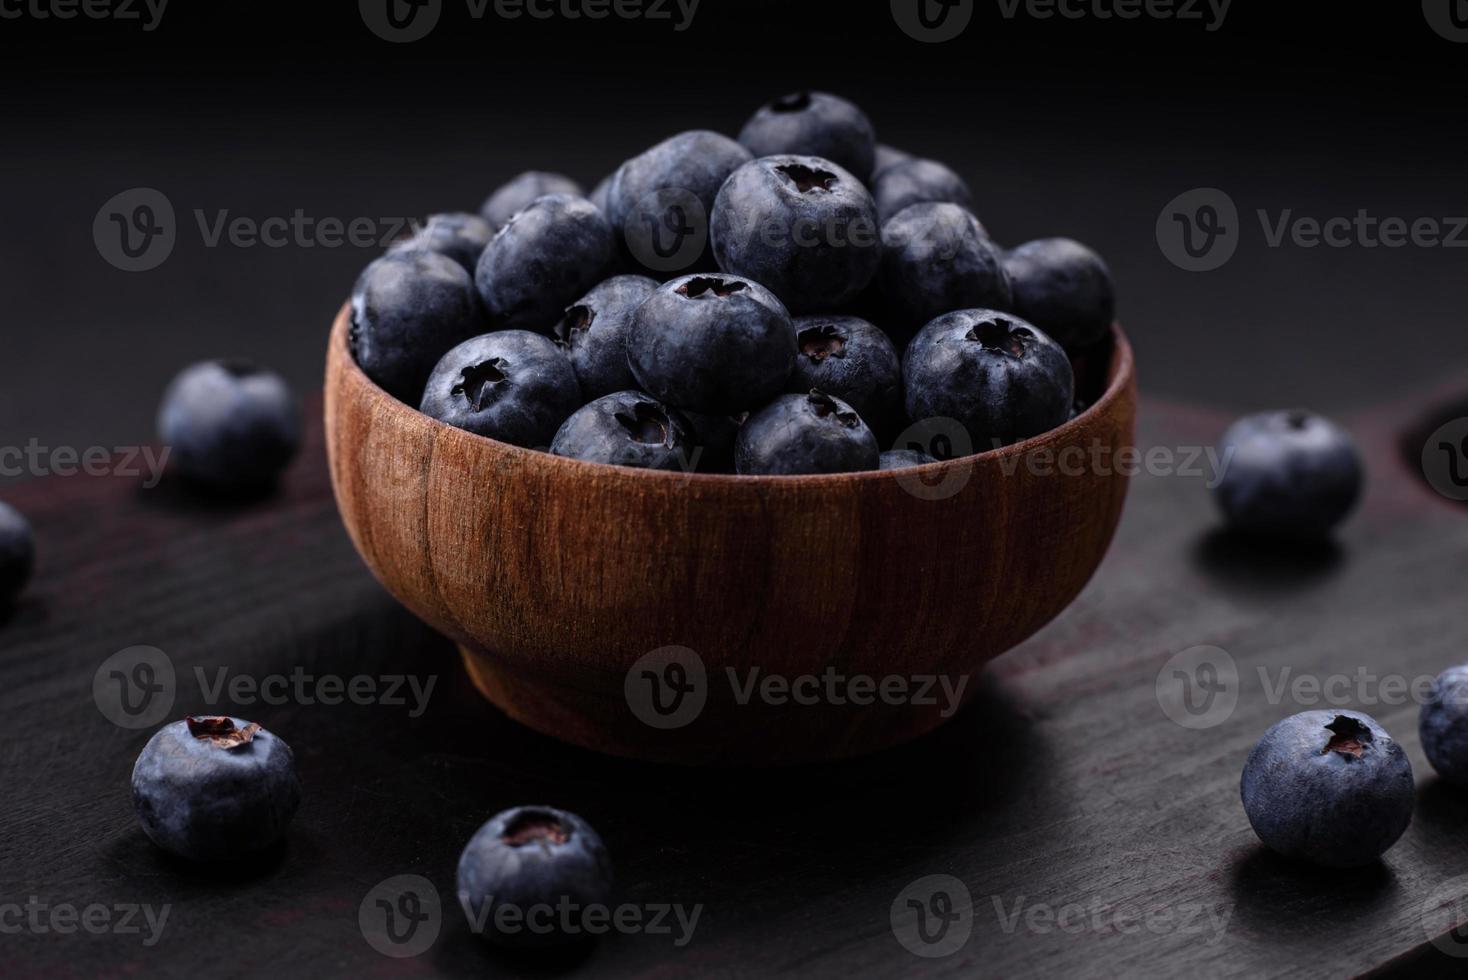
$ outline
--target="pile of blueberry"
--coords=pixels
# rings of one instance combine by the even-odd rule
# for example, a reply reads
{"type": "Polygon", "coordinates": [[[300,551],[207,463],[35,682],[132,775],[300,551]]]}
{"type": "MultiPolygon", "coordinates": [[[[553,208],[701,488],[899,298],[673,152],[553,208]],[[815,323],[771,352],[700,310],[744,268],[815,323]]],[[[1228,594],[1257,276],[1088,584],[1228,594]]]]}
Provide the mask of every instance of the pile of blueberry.
{"type": "Polygon", "coordinates": [[[1069,239],[1045,239],[1007,251],[997,246],[972,212],[969,186],[948,167],[877,144],[871,122],[855,105],[831,94],[802,92],[777,99],[759,110],[735,140],[707,130],[681,133],[628,160],[586,197],[572,179],[543,171],[523,174],[491,195],[479,214],[441,214],[366,268],[353,291],[349,343],[358,365],[382,388],[434,418],[499,441],[592,462],[647,468],[764,474],[836,473],[900,467],[932,460],[912,451],[881,453],[908,424],[942,417],[963,426],[977,450],[1013,443],[1048,431],[1073,417],[1076,392],[1072,360],[1108,342],[1115,304],[1111,274],[1097,254],[1069,239]]]}

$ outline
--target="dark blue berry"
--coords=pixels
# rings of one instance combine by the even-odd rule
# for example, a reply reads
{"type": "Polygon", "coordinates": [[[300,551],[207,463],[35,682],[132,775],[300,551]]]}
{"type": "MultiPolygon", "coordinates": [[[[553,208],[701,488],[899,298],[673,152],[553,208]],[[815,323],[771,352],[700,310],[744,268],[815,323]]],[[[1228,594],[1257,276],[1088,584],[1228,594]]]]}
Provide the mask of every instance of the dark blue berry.
{"type": "Polygon", "coordinates": [[[854,104],[840,97],[820,92],[803,92],[781,96],[759,109],[741,131],[739,141],[756,157],[795,155],[822,157],[836,163],[864,182],[871,178],[876,161],[876,143],[874,129],[868,117],[854,104]]]}
{"type": "Polygon", "coordinates": [[[972,204],[972,195],[966,182],[948,167],[936,161],[915,158],[897,162],[880,171],[873,181],[872,192],[878,209],[879,219],[884,223],[900,212],[913,205],[923,203],[952,203],[967,208],[972,204]]]}
{"type": "Polygon", "coordinates": [[[577,298],[606,277],[614,257],[613,237],[610,225],[595,205],[583,198],[552,194],[538,199],[509,219],[487,246],[476,269],[475,284],[495,329],[528,329],[545,333],[577,298]]]}
{"type": "Polygon", "coordinates": [[[1420,710],[1420,733],[1423,749],[1430,763],[1444,780],[1460,786],[1468,786],[1468,665],[1449,668],[1436,678],[1429,695],[1420,710]]]}
{"type": "Polygon", "coordinates": [[[35,554],[34,535],[30,524],[19,511],[0,501],[0,608],[10,604],[19,596],[29,582],[34,568],[35,554]]]}
{"type": "Polygon", "coordinates": [[[734,172],[720,191],[714,205],[711,227],[715,257],[723,271],[755,280],[779,296],[788,307],[799,312],[841,308],[860,294],[874,278],[881,262],[881,240],[874,202],[865,187],[848,171],[822,158],[803,156],[775,156],[754,160],[734,172]]]}
{"type": "Polygon", "coordinates": [[[1013,309],[1016,314],[1039,326],[1070,351],[1082,350],[1108,336],[1115,318],[1115,289],[1110,272],[1101,257],[1085,246],[1070,239],[1054,238],[1029,242],[1007,253],[1003,261],[1014,292],[1013,309]]]}
{"type": "Polygon", "coordinates": [[[564,195],[578,197],[584,194],[581,186],[570,178],[556,173],[536,171],[527,171],[517,176],[491,194],[481,207],[481,215],[497,231],[517,213],[527,207],[539,198],[549,195],[564,195]]]}
{"type": "Polygon", "coordinates": [[[1358,867],[1373,863],[1399,839],[1411,821],[1415,798],[1413,774],[1406,753],[1372,718],[1357,711],[1306,711],[1272,725],[1252,751],[1242,772],[1241,793],[1246,814],[1259,839],[1281,855],[1326,867],[1358,867]]]}
{"type": "Polygon", "coordinates": [[[881,273],[884,296],[897,323],[887,325],[900,342],[938,316],[961,309],[1010,309],[1013,295],[1000,252],[977,219],[959,204],[928,203],[910,206],[885,223],[882,230],[883,248],[881,273]]]}
{"type": "Polygon", "coordinates": [[[968,431],[977,452],[1040,435],[1068,421],[1073,401],[1073,372],[1068,358],[1060,346],[1035,327],[1011,315],[989,310],[961,310],[935,319],[914,338],[905,356],[904,377],[908,415],[914,422],[937,418],[953,419],[968,431]]]}
{"type": "Polygon", "coordinates": [[[875,432],[887,434],[901,421],[904,412],[900,358],[892,342],[884,332],[865,320],[849,316],[808,316],[794,320],[797,337],[798,354],[788,390],[799,393],[817,389],[849,403],[875,432]]]}
{"type": "Polygon", "coordinates": [[[430,371],[446,351],[457,344],[489,329],[469,272],[446,255],[420,250],[395,251],[371,263],[360,276],[353,291],[349,346],[356,362],[375,383],[399,400],[417,405],[430,371]]]}
{"type": "Polygon", "coordinates": [[[527,448],[547,448],[562,423],[583,403],[574,370],[563,352],[546,337],[526,331],[502,331],[471,339],[449,351],[434,370],[423,396],[421,410],[431,417],[485,437],[527,448]]]}
{"type": "Polygon", "coordinates": [[[1328,534],[1350,513],[1358,501],[1364,480],[1361,458],[1350,434],[1329,420],[1309,412],[1296,410],[1260,413],[1239,419],[1225,434],[1219,451],[1224,471],[1215,489],[1215,498],[1230,525],[1242,531],[1284,538],[1319,538],[1328,534]]]}
{"type": "Polygon", "coordinates": [[[411,237],[393,246],[392,251],[423,250],[436,252],[454,260],[472,276],[480,256],[494,234],[494,228],[480,216],[465,213],[431,214],[420,229],[411,237]]]}
{"type": "Polygon", "coordinates": [[[627,361],[627,335],[633,313],[659,286],[655,280],[642,276],[626,275],[611,278],[600,284],[569,308],[553,330],[553,338],[565,348],[581,385],[583,396],[589,400],[638,386],[627,361]]]}
{"type": "Polygon", "coordinates": [[[604,907],[610,897],[613,875],[611,861],[601,838],[589,824],[574,814],[542,805],[506,810],[487,821],[466,845],[457,867],[458,900],[473,930],[487,940],[512,948],[544,948],[577,943],[587,938],[584,918],[589,907],[604,907]]]}
{"type": "Polygon", "coordinates": [[[635,311],[628,337],[628,360],[640,387],[658,400],[678,408],[715,415],[731,415],[762,404],[784,389],[796,356],[795,332],[787,310],[771,292],[751,280],[729,275],[695,275],[676,279],[662,286],[635,311]]]}
{"type": "Polygon", "coordinates": [[[298,453],[302,438],[302,415],[284,378],[245,360],[219,360],[192,365],[175,378],[164,395],[158,418],[159,437],[169,452],[170,466],[186,480],[227,492],[250,492],[271,486],[298,453]]]}
{"type": "Polygon", "coordinates": [[[923,466],[938,461],[934,458],[917,450],[903,449],[882,452],[880,459],[880,470],[895,470],[923,466]]]}
{"type": "Polygon", "coordinates": [[[550,447],[551,453],[590,462],[650,469],[691,471],[698,466],[693,425],[681,414],[638,391],[624,391],[601,397],[578,410],[562,425],[550,447]]]}
{"type": "Polygon", "coordinates": [[[615,173],[601,179],[587,197],[606,216],[610,217],[610,192],[615,173]]]}
{"type": "Polygon", "coordinates": [[[140,822],[147,836],[164,851],[196,861],[245,861],[282,838],[300,803],[300,789],[291,752],[286,743],[259,726],[237,718],[221,717],[190,718],[164,727],[151,738],[137,760],[132,775],[133,802],[140,822]]]}
{"type": "Polygon", "coordinates": [[[736,471],[744,475],[784,475],[825,474],[877,470],[880,464],[880,448],[876,437],[854,409],[844,402],[818,391],[784,395],[751,416],[739,431],[735,449],[736,471]]]}
{"type": "Polygon", "coordinates": [[[912,155],[904,151],[885,144],[878,143],[876,147],[875,160],[872,177],[873,185],[883,172],[892,166],[913,159],[912,155]]]}

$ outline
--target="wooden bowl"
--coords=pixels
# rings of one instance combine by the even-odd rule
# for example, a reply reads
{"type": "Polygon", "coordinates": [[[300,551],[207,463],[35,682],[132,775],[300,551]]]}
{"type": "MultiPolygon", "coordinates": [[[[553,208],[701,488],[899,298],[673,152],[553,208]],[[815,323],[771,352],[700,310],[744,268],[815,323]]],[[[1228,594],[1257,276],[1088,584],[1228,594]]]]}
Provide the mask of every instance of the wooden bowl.
{"type": "Polygon", "coordinates": [[[347,351],[349,309],[344,308],[332,329],[326,377],[326,429],[334,490],[349,534],[372,572],[405,607],[457,642],[476,686],[506,713],[534,729],[591,749],[635,758],[688,763],[780,764],[852,756],[913,739],[953,715],[938,677],[971,696],[975,671],[1049,622],[1077,596],[1103,557],[1122,512],[1128,477],[1114,465],[1056,468],[1061,450],[1111,453],[1133,444],[1135,372],[1129,345],[1118,329],[1109,363],[1096,372],[1094,407],[1058,429],[1015,446],[908,471],[776,478],[668,473],[595,465],[502,444],[440,423],[389,396],[366,377],[347,351]],[[799,702],[778,696],[783,682],[794,682],[799,702]]]}

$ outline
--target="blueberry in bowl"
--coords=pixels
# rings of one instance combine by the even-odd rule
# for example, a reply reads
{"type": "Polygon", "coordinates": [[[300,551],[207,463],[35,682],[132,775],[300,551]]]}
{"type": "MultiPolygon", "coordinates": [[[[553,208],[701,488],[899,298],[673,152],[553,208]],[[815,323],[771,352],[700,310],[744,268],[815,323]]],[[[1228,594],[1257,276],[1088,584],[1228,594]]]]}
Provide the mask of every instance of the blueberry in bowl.
{"type": "Polygon", "coordinates": [[[300,408],[283,377],[245,359],[204,361],[182,371],[167,388],[158,413],[158,435],[170,452],[169,466],[187,482],[225,494],[247,494],[271,487],[299,452],[302,436],[300,408]]]}
{"type": "Polygon", "coordinates": [[[233,717],[190,717],[162,728],[150,739],[135,763],[132,778],[132,799],[145,834],[164,851],[197,862],[247,861],[282,838],[298,807],[302,795],[290,746],[259,725],[233,717]]]}
{"type": "Polygon", "coordinates": [[[1245,534],[1284,541],[1319,540],[1329,535],[1356,507],[1364,482],[1364,470],[1359,451],[1348,433],[1330,420],[1305,410],[1262,412],[1239,419],[1225,433],[1218,452],[1224,468],[1213,495],[1230,527],[1245,534]]]}
{"type": "Polygon", "coordinates": [[[836,315],[803,317],[795,319],[798,352],[789,387],[794,394],[817,389],[848,403],[879,436],[894,435],[903,417],[902,372],[899,355],[889,337],[876,326],[858,317],[836,315]]]}
{"type": "Polygon", "coordinates": [[[933,160],[910,158],[893,162],[881,170],[873,180],[872,191],[878,210],[880,220],[884,222],[912,205],[922,203],[952,203],[967,208],[972,204],[972,194],[966,182],[948,166],[933,160]]]}
{"type": "Polygon", "coordinates": [[[481,208],[481,215],[496,231],[507,223],[516,214],[540,198],[549,195],[562,195],[578,197],[583,194],[582,188],[575,180],[557,173],[542,171],[528,171],[520,174],[494,191],[485,201],[481,208]]]}
{"type": "Polygon", "coordinates": [[[719,191],[710,221],[714,256],[724,272],[750,278],[771,290],[791,309],[799,313],[842,308],[862,293],[874,278],[881,263],[882,243],[875,202],[860,181],[839,165],[819,157],[785,155],[760,158],[737,169],[719,191]]]}
{"type": "Polygon", "coordinates": [[[393,246],[391,252],[423,250],[439,253],[457,262],[472,276],[477,266],[478,260],[494,234],[495,228],[481,216],[465,213],[432,214],[413,235],[393,246]]]}
{"type": "Polygon", "coordinates": [[[1089,348],[1106,337],[1115,318],[1116,308],[1115,288],[1109,268],[1094,251],[1071,239],[1049,238],[1023,244],[1005,254],[1004,266],[1013,290],[1013,311],[1043,329],[1070,352],[1089,348]]]}
{"type": "Polygon", "coordinates": [[[553,339],[565,349],[586,398],[593,399],[638,386],[627,360],[627,335],[633,313],[658,289],[658,281],[643,276],[623,275],[613,277],[601,283],[567,309],[552,331],[553,339]]]}
{"type": "Polygon", "coordinates": [[[613,229],[596,206],[586,199],[562,194],[541,197],[512,217],[487,245],[475,270],[475,285],[494,329],[526,329],[547,332],[569,304],[607,276],[614,259],[613,229]]]}
{"type": "Polygon", "coordinates": [[[876,437],[851,405],[813,389],[806,395],[784,395],[749,418],[738,434],[735,450],[736,473],[747,475],[788,475],[845,473],[879,469],[880,448],[876,437]]]}
{"type": "Polygon", "coordinates": [[[881,284],[893,321],[885,325],[900,341],[907,338],[934,318],[956,310],[983,308],[1009,311],[1013,304],[1013,292],[1000,249],[991,241],[984,227],[972,213],[955,203],[924,203],[905,208],[882,226],[881,284]]]}
{"type": "Polygon", "coordinates": [[[10,505],[0,501],[0,611],[12,603],[22,592],[29,581],[33,572],[35,560],[34,532],[30,524],[22,514],[10,505]]]}
{"type": "Polygon", "coordinates": [[[801,91],[776,98],[759,109],[742,129],[738,140],[755,156],[798,155],[823,157],[844,168],[864,183],[870,179],[876,164],[877,150],[874,127],[866,115],[850,101],[828,93],[801,91]]]}
{"type": "Polygon", "coordinates": [[[569,359],[551,340],[529,331],[511,330],[491,333],[466,341],[447,353],[429,378],[420,408],[423,414],[461,429],[517,446],[547,447],[562,424],[581,404],[580,388],[569,359]]]}
{"type": "Polygon", "coordinates": [[[894,449],[882,453],[880,459],[880,470],[897,470],[913,468],[937,462],[935,458],[918,450],[906,449],[894,449]]]}
{"type": "Polygon", "coordinates": [[[682,414],[637,391],[624,391],[604,396],[577,410],[561,427],[550,446],[551,454],[602,464],[652,469],[689,471],[697,465],[696,432],[682,414]]]}

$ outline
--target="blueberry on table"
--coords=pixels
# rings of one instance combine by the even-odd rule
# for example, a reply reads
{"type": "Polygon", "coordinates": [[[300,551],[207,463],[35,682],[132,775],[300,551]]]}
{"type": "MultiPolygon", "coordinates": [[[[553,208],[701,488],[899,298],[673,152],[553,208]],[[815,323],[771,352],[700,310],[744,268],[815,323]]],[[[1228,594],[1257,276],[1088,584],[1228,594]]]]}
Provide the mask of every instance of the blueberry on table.
{"type": "Polygon", "coordinates": [[[854,409],[844,402],[818,390],[803,395],[793,394],[783,395],[748,419],[738,434],[735,450],[736,471],[743,475],[784,475],[827,474],[878,470],[880,463],[880,448],[876,437],[854,409]]]}
{"type": "Polygon", "coordinates": [[[905,209],[883,224],[881,278],[884,295],[896,323],[885,324],[900,342],[939,315],[965,309],[1011,309],[1013,294],[1000,252],[976,217],[958,204],[925,202],[905,209]]]}
{"type": "Polygon", "coordinates": [[[472,276],[480,256],[496,230],[480,216],[466,213],[431,214],[414,235],[394,245],[391,251],[427,250],[444,255],[458,263],[472,276]]]}
{"type": "Polygon", "coordinates": [[[166,390],[158,415],[159,436],[169,453],[170,466],[185,480],[222,492],[249,492],[270,487],[299,452],[302,439],[301,412],[283,377],[245,360],[214,360],[193,365],[178,375],[166,390]]]}
{"type": "Polygon", "coordinates": [[[635,310],[628,336],[628,361],[641,388],[658,400],[676,408],[715,415],[731,415],[762,405],[785,388],[796,357],[795,332],[787,309],[768,289],[748,279],[729,275],[691,275],[666,282],[635,310]]]}
{"type": "Polygon", "coordinates": [[[1420,709],[1420,734],[1424,752],[1433,767],[1445,781],[1462,786],[1468,786],[1468,665],[1449,668],[1436,678],[1428,697],[1420,709]]]}
{"type": "Polygon", "coordinates": [[[938,461],[935,458],[916,450],[904,449],[886,451],[881,454],[879,468],[884,471],[903,469],[927,465],[938,461]]]}
{"type": "Polygon", "coordinates": [[[497,233],[482,254],[475,273],[475,284],[494,328],[548,331],[569,305],[608,275],[614,256],[613,232],[605,217],[588,199],[563,195],[543,196],[513,216],[497,233]]]}
{"type": "Polygon", "coordinates": [[[1356,506],[1364,482],[1363,467],[1359,452],[1349,434],[1331,421],[1304,410],[1265,412],[1243,417],[1226,430],[1219,450],[1224,470],[1213,495],[1230,525],[1240,531],[1284,539],[1319,539],[1329,534],[1356,506]]]}
{"type": "Polygon", "coordinates": [[[163,850],[184,858],[204,862],[245,860],[282,838],[300,803],[300,789],[290,748],[283,741],[256,724],[229,717],[191,717],[164,727],[151,738],[135,763],[132,778],[132,795],[138,818],[147,836],[163,850]]]}
{"type": "Polygon", "coordinates": [[[669,138],[623,164],[615,174],[608,195],[608,217],[634,260],[654,272],[670,275],[713,264],[708,238],[708,220],[720,188],[734,171],[752,159],[749,151],[732,139],[711,131],[688,131],[669,138]]]}
{"type": "Polygon", "coordinates": [[[1315,710],[1294,715],[1273,725],[1253,749],[1242,772],[1241,793],[1246,814],[1261,842],[1282,855],[1325,867],[1341,868],[1365,866],[1374,862],[1402,836],[1411,820],[1415,799],[1413,775],[1406,753],[1373,718],[1359,712],[1315,710]]]}
{"type": "Polygon", "coordinates": [[[435,368],[426,387],[421,404],[423,414],[476,434],[526,448],[547,448],[562,423],[582,404],[580,389],[573,367],[561,349],[546,337],[527,331],[501,331],[474,338],[450,350],[435,368]]]}
{"type": "Polygon", "coordinates": [[[399,400],[416,405],[432,368],[452,346],[489,330],[469,272],[452,259],[436,252],[415,249],[392,252],[368,265],[357,281],[352,297],[348,345],[356,362],[372,381],[399,400]]]}
{"type": "Polygon", "coordinates": [[[515,807],[495,815],[478,830],[462,852],[457,869],[457,897],[473,931],[490,942],[513,948],[549,948],[580,943],[589,937],[584,920],[589,907],[605,907],[611,892],[613,873],[609,855],[598,833],[578,815],[546,806],[515,807]]]}
{"type": "Polygon", "coordinates": [[[695,429],[681,413],[638,391],[623,391],[601,397],[578,410],[562,425],[550,447],[553,454],[590,462],[648,469],[691,471],[697,464],[695,429]]]}
{"type": "Polygon", "coordinates": [[[881,330],[865,320],[850,316],[810,316],[795,319],[798,352],[788,391],[799,393],[817,389],[849,403],[876,432],[883,433],[898,425],[903,415],[902,374],[900,358],[890,338],[881,330]]]}
{"type": "Polygon", "coordinates": [[[31,526],[22,514],[10,505],[0,502],[0,609],[13,602],[21,593],[29,581],[33,571],[35,555],[34,536],[31,526]]]}
{"type": "Polygon", "coordinates": [[[774,156],[754,160],[735,171],[721,189],[714,204],[711,225],[714,254],[721,270],[757,281],[775,293],[792,311],[807,312],[841,308],[860,295],[875,277],[881,262],[881,238],[875,204],[865,186],[845,169],[828,160],[810,156],[774,156]]]}
{"type": "Polygon", "coordinates": [[[517,213],[527,207],[537,199],[549,195],[566,195],[580,197],[583,193],[581,186],[573,179],[557,173],[537,171],[528,171],[520,174],[496,190],[484,203],[481,209],[481,216],[496,230],[503,226],[517,213]]]}
{"type": "Polygon", "coordinates": [[[1042,328],[1069,351],[1081,350],[1101,340],[1110,332],[1115,316],[1115,288],[1108,266],[1094,251],[1070,239],[1053,238],[1028,242],[1005,254],[1004,265],[1013,289],[1013,309],[1015,313],[1042,328]]]}
{"type": "Polygon", "coordinates": [[[552,330],[553,338],[565,348],[586,399],[591,399],[637,387],[627,360],[627,335],[633,313],[659,286],[655,280],[643,276],[623,275],[602,282],[568,309],[552,330]]]}
{"type": "Polygon", "coordinates": [[[1034,326],[1014,316],[991,310],[960,310],[934,319],[914,338],[905,356],[904,375],[907,413],[914,422],[937,418],[953,419],[967,430],[978,453],[1054,430],[1069,419],[1073,400],[1074,379],[1069,359],[1059,345],[1034,326]]]}
{"type": "Polygon", "coordinates": [[[761,107],[742,129],[738,140],[756,157],[783,155],[816,156],[831,160],[865,182],[871,178],[876,160],[877,147],[873,125],[859,108],[847,100],[827,93],[801,91],[780,97],[761,107]]]}
{"type": "Polygon", "coordinates": [[[946,165],[932,160],[911,158],[894,163],[879,172],[873,181],[872,191],[878,210],[880,220],[884,222],[912,205],[922,203],[952,203],[967,208],[972,204],[972,195],[966,182],[946,165]]]}

